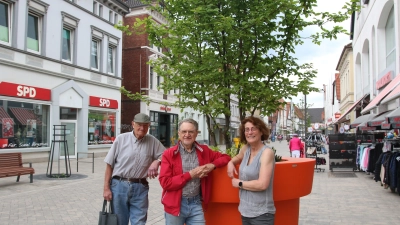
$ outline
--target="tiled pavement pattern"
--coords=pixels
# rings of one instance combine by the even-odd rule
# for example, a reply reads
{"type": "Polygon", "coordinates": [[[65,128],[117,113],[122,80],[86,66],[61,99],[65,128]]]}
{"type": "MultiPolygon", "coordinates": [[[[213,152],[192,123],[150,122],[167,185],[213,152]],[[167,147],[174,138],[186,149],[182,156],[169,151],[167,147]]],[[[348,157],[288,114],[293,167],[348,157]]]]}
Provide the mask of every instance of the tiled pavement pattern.
{"type": "MultiPolygon", "coordinates": [[[[81,175],[79,179],[64,178],[60,179],[45,179],[47,162],[32,164],[36,171],[33,184],[29,183],[29,176],[22,176],[19,183],[15,183],[16,177],[0,178],[0,225],[37,224],[68,225],[72,224],[81,225],[86,224],[95,225],[98,221],[98,215],[102,205],[102,191],[105,165],[102,158],[95,158],[95,173],[91,172],[91,164],[80,163],[78,174],[76,170],[76,161],[71,159],[71,164],[73,176],[81,175]]],[[[326,168],[325,172],[314,172],[313,193],[300,199],[300,213],[299,224],[333,224],[343,225],[356,224],[400,224],[400,197],[398,193],[391,193],[389,189],[385,189],[372,180],[372,175],[367,175],[363,172],[356,172],[354,177],[337,178],[331,175],[328,166],[328,155],[326,155],[327,165],[320,168],[326,168]]],[[[160,202],[161,190],[158,180],[150,180],[150,206],[148,214],[148,224],[154,224],[158,225],[165,224],[163,217],[163,209],[160,202]]],[[[276,148],[279,155],[288,156],[289,150],[285,140],[281,143],[275,142],[270,144],[276,148]]]]}

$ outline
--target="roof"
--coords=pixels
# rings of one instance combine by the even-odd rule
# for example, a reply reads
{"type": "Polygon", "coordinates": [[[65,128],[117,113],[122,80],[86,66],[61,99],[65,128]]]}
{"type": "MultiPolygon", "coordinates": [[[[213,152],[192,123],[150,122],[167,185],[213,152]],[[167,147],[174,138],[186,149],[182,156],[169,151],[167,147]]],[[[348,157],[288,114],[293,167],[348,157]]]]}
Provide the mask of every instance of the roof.
{"type": "Polygon", "coordinates": [[[129,8],[133,8],[141,6],[145,6],[149,4],[144,4],[139,0],[126,0],[125,3],[129,8]]]}
{"type": "Polygon", "coordinates": [[[300,119],[304,119],[304,117],[302,111],[303,110],[301,110],[296,106],[294,106],[294,114],[300,119]]]}
{"type": "Polygon", "coordinates": [[[350,53],[351,50],[352,52],[352,43],[348,43],[350,44],[345,45],[343,49],[337,65],[336,68],[337,71],[341,70],[340,69],[339,67],[342,61],[343,63],[345,59],[344,57],[349,53],[350,53]]]}
{"type": "Polygon", "coordinates": [[[308,114],[310,118],[310,122],[313,123],[319,123],[323,122],[322,117],[323,111],[324,113],[324,108],[308,108],[307,110],[307,114],[308,114]]]}

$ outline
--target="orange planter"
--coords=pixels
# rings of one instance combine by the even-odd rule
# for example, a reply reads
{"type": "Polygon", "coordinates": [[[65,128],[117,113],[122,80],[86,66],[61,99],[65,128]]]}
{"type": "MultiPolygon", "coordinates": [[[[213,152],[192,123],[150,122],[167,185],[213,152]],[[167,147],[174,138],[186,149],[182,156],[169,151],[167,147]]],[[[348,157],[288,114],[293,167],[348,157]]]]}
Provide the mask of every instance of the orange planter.
{"type": "MultiPolygon", "coordinates": [[[[278,162],[275,167],[273,193],[276,210],[275,219],[275,225],[293,225],[298,224],[299,212],[299,198],[307,195],[311,193],[314,173],[315,159],[301,158],[283,158],[284,161],[278,162]]],[[[231,180],[227,175],[227,168],[225,167],[213,171],[212,180],[212,189],[210,202],[205,212],[206,224],[211,225],[221,225],[228,224],[232,225],[241,224],[241,216],[238,210],[239,198],[239,189],[232,187],[231,180]]]]}

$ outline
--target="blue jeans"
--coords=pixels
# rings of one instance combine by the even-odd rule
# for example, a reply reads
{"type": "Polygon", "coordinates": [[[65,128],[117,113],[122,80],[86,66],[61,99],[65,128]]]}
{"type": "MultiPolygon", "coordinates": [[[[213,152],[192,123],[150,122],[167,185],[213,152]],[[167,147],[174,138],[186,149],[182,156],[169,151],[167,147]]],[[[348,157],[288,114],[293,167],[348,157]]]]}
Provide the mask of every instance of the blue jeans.
{"type": "Polygon", "coordinates": [[[118,217],[118,225],[128,225],[129,219],[132,225],[145,225],[147,220],[147,213],[149,204],[148,200],[148,196],[149,186],[141,183],[133,183],[126,181],[121,181],[116,179],[112,179],[111,186],[112,195],[114,212],[118,217]]]}
{"type": "Polygon", "coordinates": [[[323,146],[321,146],[321,150],[323,154],[327,154],[327,151],[325,147],[323,146]]]}
{"type": "Polygon", "coordinates": [[[184,225],[182,224],[191,225],[205,225],[205,220],[200,195],[197,196],[189,198],[183,197],[182,196],[180,212],[179,216],[175,216],[171,214],[167,213],[165,213],[165,219],[166,225],[184,225]]]}

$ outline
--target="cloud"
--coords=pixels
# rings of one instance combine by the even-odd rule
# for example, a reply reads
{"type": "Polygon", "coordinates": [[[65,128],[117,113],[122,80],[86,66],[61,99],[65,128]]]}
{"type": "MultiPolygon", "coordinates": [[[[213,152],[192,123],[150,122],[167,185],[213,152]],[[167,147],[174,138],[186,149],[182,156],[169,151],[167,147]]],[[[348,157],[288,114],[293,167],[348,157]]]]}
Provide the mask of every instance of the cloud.
{"type": "MultiPolygon", "coordinates": [[[[336,67],[340,57],[343,47],[351,42],[349,35],[342,34],[337,36],[337,40],[322,40],[320,45],[313,44],[310,40],[306,40],[303,45],[296,47],[296,52],[294,56],[298,59],[300,63],[313,63],[314,68],[318,71],[316,78],[313,79],[314,87],[322,89],[324,84],[327,85],[332,85],[334,74],[337,72],[336,67]]],[[[332,13],[340,11],[347,1],[343,0],[328,1],[324,0],[318,0],[318,6],[316,11],[327,11],[332,13]]],[[[311,108],[323,108],[323,93],[310,93],[307,97],[307,105],[312,104],[311,108]]],[[[350,27],[350,18],[342,23],[338,24],[330,24],[327,26],[340,25],[349,31],[350,27]]],[[[312,33],[317,31],[316,27],[311,27],[304,30],[303,37],[309,36],[312,33]]],[[[293,102],[296,104],[305,99],[303,94],[299,94],[298,96],[293,98],[293,102]]]]}

